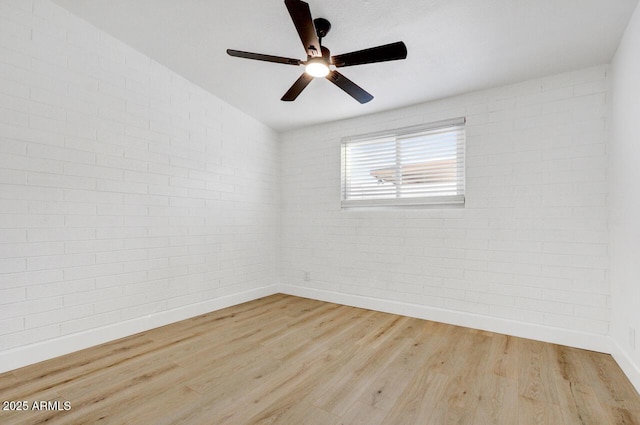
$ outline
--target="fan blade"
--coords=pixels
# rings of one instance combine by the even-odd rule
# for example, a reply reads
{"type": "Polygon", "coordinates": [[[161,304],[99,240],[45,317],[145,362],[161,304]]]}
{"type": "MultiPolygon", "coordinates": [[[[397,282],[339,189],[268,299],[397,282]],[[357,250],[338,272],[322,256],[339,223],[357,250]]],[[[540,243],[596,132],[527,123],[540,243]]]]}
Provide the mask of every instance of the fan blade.
{"type": "Polygon", "coordinates": [[[227,53],[231,56],[270,62],[286,64],[293,65],[301,65],[302,61],[295,59],[283,57],[261,54],[227,49],[227,53]]]}
{"type": "Polygon", "coordinates": [[[320,43],[318,39],[316,31],[311,15],[308,3],[300,0],[285,0],[285,4],[287,8],[308,56],[313,57],[321,57],[322,55],[320,43]]]}
{"type": "Polygon", "coordinates": [[[332,63],[337,67],[341,67],[380,62],[404,59],[407,57],[407,51],[406,46],[402,41],[393,43],[344,54],[338,55],[332,57],[332,63]]]}
{"type": "Polygon", "coordinates": [[[281,99],[283,101],[294,101],[298,96],[314,78],[305,72],[299,77],[296,81],[284,95],[281,99]]]}
{"type": "Polygon", "coordinates": [[[326,78],[362,104],[366,103],[372,100],[373,96],[357,85],[343,75],[336,71],[331,71],[326,78]]]}

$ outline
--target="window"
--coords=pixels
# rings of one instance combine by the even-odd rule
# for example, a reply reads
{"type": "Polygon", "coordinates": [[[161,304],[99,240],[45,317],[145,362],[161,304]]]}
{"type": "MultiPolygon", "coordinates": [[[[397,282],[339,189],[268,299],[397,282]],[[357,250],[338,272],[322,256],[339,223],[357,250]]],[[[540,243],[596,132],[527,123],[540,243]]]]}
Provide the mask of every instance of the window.
{"type": "Polygon", "coordinates": [[[465,137],[464,129],[465,119],[460,118],[424,125],[346,138],[342,142],[342,207],[400,205],[454,204],[464,204],[464,159],[465,137]]]}

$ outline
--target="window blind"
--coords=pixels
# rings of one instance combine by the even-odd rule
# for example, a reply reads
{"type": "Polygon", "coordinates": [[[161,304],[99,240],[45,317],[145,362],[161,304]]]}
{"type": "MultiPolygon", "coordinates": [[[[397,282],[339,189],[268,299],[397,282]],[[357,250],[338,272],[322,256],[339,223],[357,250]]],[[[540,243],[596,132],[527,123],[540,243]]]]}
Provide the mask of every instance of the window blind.
{"type": "Polygon", "coordinates": [[[424,125],[346,138],[342,142],[342,174],[341,179],[342,207],[361,206],[446,204],[455,204],[464,203],[464,188],[465,184],[464,167],[465,134],[464,130],[465,118],[459,118],[424,125]]]}

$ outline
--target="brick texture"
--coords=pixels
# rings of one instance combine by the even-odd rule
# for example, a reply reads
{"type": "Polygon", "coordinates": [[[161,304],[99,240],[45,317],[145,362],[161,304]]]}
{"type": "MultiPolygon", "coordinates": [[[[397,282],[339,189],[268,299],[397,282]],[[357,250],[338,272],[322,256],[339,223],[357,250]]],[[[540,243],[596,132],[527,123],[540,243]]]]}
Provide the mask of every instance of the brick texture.
{"type": "Polygon", "coordinates": [[[610,294],[608,282],[609,261],[606,194],[607,137],[609,115],[607,66],[600,66],[383,113],[288,132],[282,136],[282,241],[281,282],[285,284],[403,302],[605,335],[609,325],[610,294]],[[464,208],[340,209],[340,142],[343,137],[459,117],[466,116],[466,204],[464,208]]]}
{"type": "Polygon", "coordinates": [[[0,1],[0,305],[0,351],[236,293],[277,283],[278,196],[278,134],[148,58],[79,19],[47,0],[0,1]]]}

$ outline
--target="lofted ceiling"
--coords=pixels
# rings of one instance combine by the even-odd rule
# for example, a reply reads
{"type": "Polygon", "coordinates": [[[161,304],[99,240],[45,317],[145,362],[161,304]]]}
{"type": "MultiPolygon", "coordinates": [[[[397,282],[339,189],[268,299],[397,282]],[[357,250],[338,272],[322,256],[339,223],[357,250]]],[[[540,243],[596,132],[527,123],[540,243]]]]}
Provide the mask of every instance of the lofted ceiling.
{"type": "Polygon", "coordinates": [[[283,0],[53,0],[53,1],[278,131],[387,110],[481,89],[610,62],[638,0],[308,0],[313,18],[324,17],[332,23],[332,29],[323,42],[335,55],[402,40],[408,46],[407,60],[341,68],[343,74],[376,97],[371,102],[361,105],[324,78],[314,80],[294,103],[279,100],[302,72],[304,68],[230,57],[226,53],[227,48],[301,59],[307,59],[283,0]]]}

